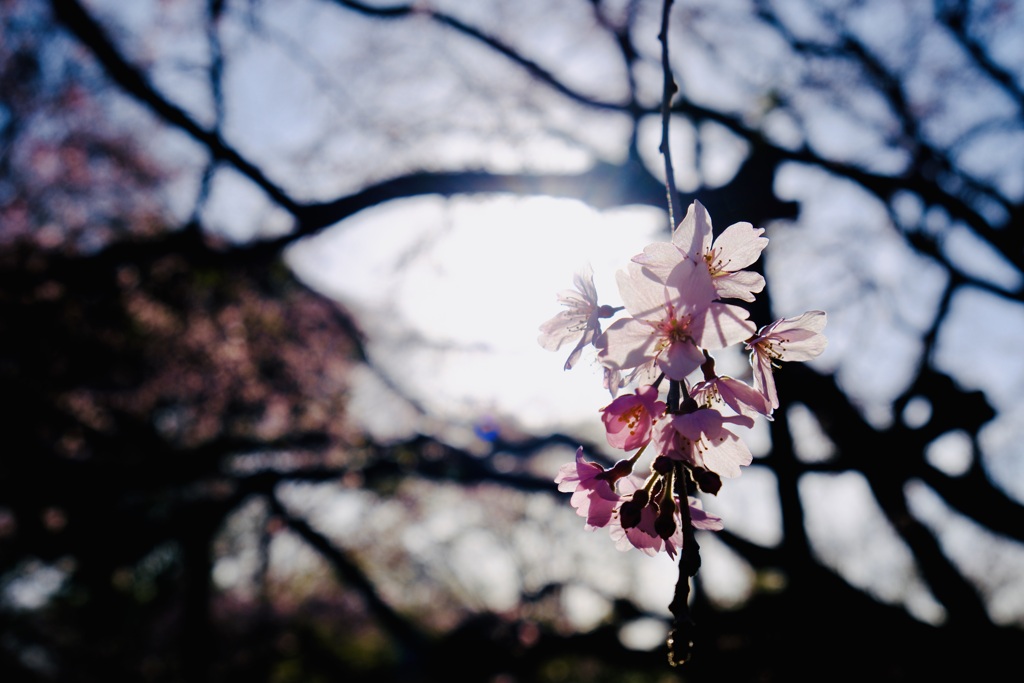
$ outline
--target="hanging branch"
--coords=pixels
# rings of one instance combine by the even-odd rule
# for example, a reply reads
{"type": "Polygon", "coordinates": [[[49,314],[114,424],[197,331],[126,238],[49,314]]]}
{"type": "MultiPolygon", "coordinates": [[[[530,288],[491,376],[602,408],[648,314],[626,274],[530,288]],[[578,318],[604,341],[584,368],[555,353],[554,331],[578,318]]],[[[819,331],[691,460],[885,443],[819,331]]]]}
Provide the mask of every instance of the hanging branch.
{"type": "Polygon", "coordinates": [[[761,229],[742,222],[731,226],[713,244],[711,219],[702,203],[693,200],[683,218],[668,145],[672,99],[676,92],[668,55],[668,24],[673,0],[664,0],[660,35],[664,80],[661,151],[665,160],[667,202],[673,239],[648,245],[618,280],[620,294],[626,302],[666,301],[661,307],[626,306],[627,313],[602,330],[601,320],[622,310],[599,304],[591,270],[576,274],[576,288],[558,296],[567,309],[541,325],[539,343],[553,352],[570,340],[578,340],[564,367],[571,369],[584,345],[592,344],[605,367],[605,384],[616,398],[601,410],[609,445],[635,455],[619,460],[609,469],[585,459],[584,447],[578,447],[574,461],[561,466],[555,479],[560,491],[573,493],[570,503],[587,521],[586,528],[606,527],[619,548],[629,544],[651,556],[663,552],[678,557],[678,578],[671,601],[672,627],[667,642],[669,664],[677,666],[691,659],[696,627],[689,608],[690,582],[702,565],[695,530],[722,530],[722,519],[704,510],[696,493],[718,494],[724,477],[735,478],[754,457],[730,426],[753,428],[757,414],[770,419],[779,402],[772,373],[777,360],[805,360],[818,356],[828,343],[822,332],[828,316],[818,309],[757,328],[746,309],[721,299],[751,301],[766,286],[762,275],[742,269],[754,262],[768,243],[761,229]],[[717,349],[740,344],[751,358],[754,387],[717,373],[708,345],[717,349]],[[642,453],[653,443],[655,453],[648,473],[632,471],[642,453]],[[657,371],[659,379],[618,395],[618,389],[633,382],[622,377],[650,377],[657,371]],[[670,381],[665,401],[658,400],[663,379],[670,381]],[[690,386],[689,377],[700,368],[704,380],[690,386]]]}
{"type": "Polygon", "coordinates": [[[661,112],[662,120],[662,136],[659,149],[664,158],[665,167],[667,202],[669,215],[670,231],[675,229],[677,222],[682,216],[681,206],[675,183],[669,140],[669,129],[671,106],[672,99],[678,89],[673,77],[669,61],[668,38],[668,28],[670,12],[674,0],[664,0],[662,14],[662,20],[659,38],[662,45],[661,55],[664,78],[661,112]]]}
{"type": "MultiPolygon", "coordinates": [[[[699,547],[696,540],[687,502],[690,476],[686,468],[680,467],[680,475],[675,478],[681,502],[683,534],[684,541],[679,558],[679,573],[672,600],[669,607],[673,617],[673,625],[667,641],[669,651],[668,658],[671,665],[676,666],[688,661],[692,650],[695,624],[690,613],[688,601],[690,591],[689,579],[695,575],[700,565],[699,547]]],[[[675,184],[669,141],[670,116],[672,99],[678,89],[673,77],[669,59],[668,34],[669,19],[673,0],[664,0],[659,38],[662,46],[661,56],[664,79],[661,111],[662,119],[662,135],[660,147],[664,160],[670,231],[674,230],[682,215],[679,197],[675,184]]],[[[679,385],[673,381],[674,388],[679,385]]]]}
{"type": "MultiPolygon", "coordinates": [[[[669,608],[673,616],[673,625],[667,640],[669,664],[677,666],[686,662],[692,653],[695,627],[695,623],[690,612],[688,601],[690,592],[689,579],[697,574],[700,564],[700,555],[688,503],[680,505],[683,534],[683,543],[679,559],[679,573],[669,608]]],[[[678,468],[680,474],[676,478],[678,493],[681,501],[687,501],[690,489],[690,471],[680,464],[678,468]]]]}

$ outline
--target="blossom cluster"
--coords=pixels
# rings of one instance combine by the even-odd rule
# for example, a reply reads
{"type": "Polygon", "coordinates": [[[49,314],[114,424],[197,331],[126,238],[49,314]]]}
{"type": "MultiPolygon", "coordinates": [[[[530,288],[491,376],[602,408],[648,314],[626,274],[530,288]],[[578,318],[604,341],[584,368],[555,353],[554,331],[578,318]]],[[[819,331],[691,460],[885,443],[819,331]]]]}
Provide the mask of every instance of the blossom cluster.
{"type": "Polygon", "coordinates": [[[608,468],[586,460],[580,447],[573,462],[561,467],[555,480],[560,491],[572,492],[571,503],[590,529],[607,528],[620,550],[636,547],[650,556],[664,551],[673,557],[682,550],[687,529],[721,530],[723,520],[703,510],[694,492],[717,493],[724,478],[738,477],[753,455],[734,429],[752,427],[758,415],[770,420],[779,403],[773,371],[779,361],[806,361],[819,355],[826,346],[824,311],[811,311],[757,328],[745,307],[727,300],[753,302],[766,283],[762,275],[747,268],[756,262],[768,242],[762,230],[744,222],[732,224],[714,240],[710,216],[700,202],[693,202],[669,241],[650,244],[616,275],[623,308],[599,304],[590,267],[575,277],[576,288],[559,293],[558,299],[566,308],[541,326],[540,345],[551,351],[574,344],[564,367],[571,370],[589,344],[595,348],[612,401],[600,410],[609,446],[633,453],[608,468]],[[752,383],[717,374],[711,352],[740,344],[749,352],[752,383]],[[641,454],[652,450],[647,476],[635,473],[641,454]]]}

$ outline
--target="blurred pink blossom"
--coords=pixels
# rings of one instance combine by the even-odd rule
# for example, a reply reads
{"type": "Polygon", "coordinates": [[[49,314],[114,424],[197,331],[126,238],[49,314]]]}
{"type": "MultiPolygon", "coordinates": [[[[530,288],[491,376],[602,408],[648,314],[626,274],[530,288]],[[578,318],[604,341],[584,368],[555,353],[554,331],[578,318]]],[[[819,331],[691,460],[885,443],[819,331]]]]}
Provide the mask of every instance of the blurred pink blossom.
{"type": "Polygon", "coordinates": [[[570,370],[579,359],[585,346],[592,343],[596,335],[600,333],[600,318],[609,318],[616,310],[610,306],[598,304],[592,269],[589,263],[583,270],[574,276],[575,289],[564,290],[557,294],[558,301],[567,309],[560,312],[540,326],[541,334],[538,339],[541,346],[547,350],[554,351],[573,341],[577,342],[566,361],[563,369],[570,370]]]}

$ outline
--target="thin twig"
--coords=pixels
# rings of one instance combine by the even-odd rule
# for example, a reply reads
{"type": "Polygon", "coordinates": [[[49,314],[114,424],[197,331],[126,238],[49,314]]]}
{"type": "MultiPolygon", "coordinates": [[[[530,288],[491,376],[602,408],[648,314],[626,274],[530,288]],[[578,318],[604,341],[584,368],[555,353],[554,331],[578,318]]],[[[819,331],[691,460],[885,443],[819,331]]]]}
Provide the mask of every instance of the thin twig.
{"type": "Polygon", "coordinates": [[[665,166],[667,202],[669,215],[670,230],[675,230],[676,221],[682,217],[681,205],[675,183],[669,143],[669,128],[672,99],[678,89],[674,80],[669,61],[668,38],[668,27],[670,12],[674,0],[664,0],[663,7],[661,29],[659,33],[659,39],[662,45],[662,64],[664,77],[663,96],[661,109],[662,121],[662,136],[660,150],[664,158],[665,166]]]}

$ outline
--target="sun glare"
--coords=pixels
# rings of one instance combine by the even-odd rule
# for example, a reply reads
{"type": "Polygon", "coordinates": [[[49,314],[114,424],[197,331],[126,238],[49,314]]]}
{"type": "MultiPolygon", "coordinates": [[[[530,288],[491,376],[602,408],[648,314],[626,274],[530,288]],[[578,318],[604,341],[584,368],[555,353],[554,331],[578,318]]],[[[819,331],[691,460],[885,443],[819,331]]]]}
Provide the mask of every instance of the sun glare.
{"type": "Polygon", "coordinates": [[[592,417],[596,394],[607,395],[592,375],[599,371],[594,362],[571,373],[557,373],[570,349],[551,354],[538,346],[538,326],[560,309],[554,293],[571,287],[574,272],[590,262],[602,303],[619,305],[614,273],[649,241],[665,237],[665,212],[640,206],[600,212],[577,200],[495,195],[480,199],[425,197],[395,202],[364,213],[294,247],[288,259],[298,276],[316,289],[361,312],[380,362],[402,369],[403,385],[448,419],[469,406],[485,405],[496,414],[515,415],[521,426],[542,430],[592,417]],[[402,341],[409,339],[420,340],[415,349],[402,341]]]}

